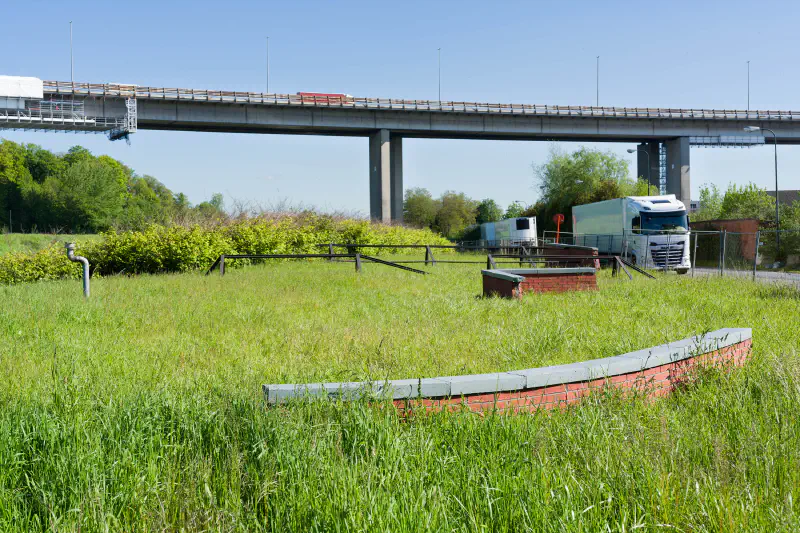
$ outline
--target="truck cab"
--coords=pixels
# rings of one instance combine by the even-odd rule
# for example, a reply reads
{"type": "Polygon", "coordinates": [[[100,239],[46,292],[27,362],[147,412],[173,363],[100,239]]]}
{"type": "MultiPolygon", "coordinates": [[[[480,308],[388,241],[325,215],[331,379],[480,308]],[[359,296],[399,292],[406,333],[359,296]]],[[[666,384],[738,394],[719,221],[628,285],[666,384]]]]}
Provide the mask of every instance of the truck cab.
{"type": "Polygon", "coordinates": [[[656,196],[633,196],[588,204],[573,207],[573,231],[575,235],[575,243],[597,247],[600,253],[618,254],[643,267],[677,271],[682,274],[687,272],[691,266],[689,241],[690,237],[688,215],[685,205],[673,195],[656,196]]]}
{"type": "Polygon", "coordinates": [[[675,270],[679,273],[686,273],[691,266],[690,257],[690,239],[688,215],[684,204],[672,195],[658,196],[628,197],[626,208],[626,233],[630,234],[626,241],[626,255],[633,261],[646,267],[675,270]]]}

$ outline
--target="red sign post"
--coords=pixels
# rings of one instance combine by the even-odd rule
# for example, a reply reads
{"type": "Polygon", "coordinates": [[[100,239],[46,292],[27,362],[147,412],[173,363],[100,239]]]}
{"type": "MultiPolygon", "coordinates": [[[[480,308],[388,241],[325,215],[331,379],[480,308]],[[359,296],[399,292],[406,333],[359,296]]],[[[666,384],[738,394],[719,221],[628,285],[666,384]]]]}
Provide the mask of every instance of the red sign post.
{"type": "Polygon", "coordinates": [[[556,243],[559,243],[560,235],[560,225],[564,222],[565,218],[563,214],[557,214],[553,216],[553,220],[557,225],[556,243]]]}

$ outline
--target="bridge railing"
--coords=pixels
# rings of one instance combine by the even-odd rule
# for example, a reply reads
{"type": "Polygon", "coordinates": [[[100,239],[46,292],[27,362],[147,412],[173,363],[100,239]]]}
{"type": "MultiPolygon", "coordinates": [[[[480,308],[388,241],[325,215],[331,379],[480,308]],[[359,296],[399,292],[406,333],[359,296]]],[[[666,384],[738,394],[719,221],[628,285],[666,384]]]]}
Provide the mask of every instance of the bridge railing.
{"type": "Polygon", "coordinates": [[[412,111],[429,111],[467,113],[615,118],[729,120],[800,120],[800,111],[760,110],[734,110],[571,106],[528,104],[510,104],[352,97],[347,95],[315,95],[273,94],[249,92],[150,87],[120,84],[102,84],[44,81],[44,91],[48,94],[68,95],[90,97],[107,97],[178,101],[257,104],[284,106],[297,106],[412,111]]]}

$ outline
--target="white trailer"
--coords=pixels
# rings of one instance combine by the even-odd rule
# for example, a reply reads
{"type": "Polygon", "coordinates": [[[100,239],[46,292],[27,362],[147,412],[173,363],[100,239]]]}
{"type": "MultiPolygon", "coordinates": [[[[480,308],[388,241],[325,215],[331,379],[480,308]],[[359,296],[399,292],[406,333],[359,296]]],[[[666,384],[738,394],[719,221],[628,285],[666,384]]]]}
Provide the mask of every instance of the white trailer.
{"type": "Polygon", "coordinates": [[[481,224],[481,239],[486,242],[488,246],[500,246],[508,244],[517,244],[521,243],[528,244],[532,246],[538,246],[537,231],[536,221],[535,217],[520,217],[494,222],[490,222],[481,224]]]}
{"type": "Polygon", "coordinates": [[[25,101],[29,99],[37,101],[43,99],[43,81],[37,78],[12,76],[0,76],[0,109],[21,110],[25,110],[25,101]]]}
{"type": "Polygon", "coordinates": [[[673,195],[627,197],[572,207],[574,244],[597,247],[599,252],[621,255],[634,263],[647,268],[671,269],[683,274],[691,268],[689,223],[685,205],[673,195]]]}

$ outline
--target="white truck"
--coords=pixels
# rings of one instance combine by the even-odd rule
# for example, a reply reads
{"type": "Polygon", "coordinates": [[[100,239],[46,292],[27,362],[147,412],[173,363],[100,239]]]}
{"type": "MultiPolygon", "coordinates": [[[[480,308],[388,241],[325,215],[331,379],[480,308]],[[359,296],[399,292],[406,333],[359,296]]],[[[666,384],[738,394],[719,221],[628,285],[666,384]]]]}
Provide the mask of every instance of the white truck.
{"type": "Polygon", "coordinates": [[[520,217],[481,224],[481,240],[486,241],[488,246],[501,246],[511,244],[528,244],[532,246],[538,246],[536,219],[535,217],[520,217]]]}
{"type": "Polygon", "coordinates": [[[619,255],[642,267],[677,271],[683,275],[691,268],[689,221],[685,205],[673,195],[656,196],[633,196],[576,206],[572,208],[574,244],[597,247],[600,254],[605,253],[619,255]]]}

